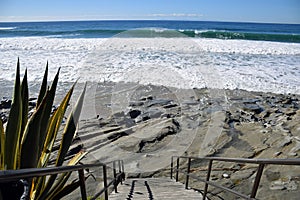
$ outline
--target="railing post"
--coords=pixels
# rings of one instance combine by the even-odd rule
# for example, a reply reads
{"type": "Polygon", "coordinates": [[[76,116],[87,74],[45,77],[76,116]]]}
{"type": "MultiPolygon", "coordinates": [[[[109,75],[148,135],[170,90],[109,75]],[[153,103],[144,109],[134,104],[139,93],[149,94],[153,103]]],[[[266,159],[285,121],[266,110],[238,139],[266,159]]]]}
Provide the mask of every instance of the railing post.
{"type": "MultiPolygon", "coordinates": [[[[213,160],[209,160],[209,162],[207,174],[206,181],[209,181],[210,180],[210,176],[212,167],[213,160]]],[[[208,185],[208,183],[205,183],[205,186],[203,196],[203,200],[205,200],[207,195],[208,185]]]]}
{"type": "Polygon", "coordinates": [[[179,157],[177,158],[176,167],[176,182],[178,182],[178,178],[179,168],[179,157]]]}
{"type": "Polygon", "coordinates": [[[125,182],[125,173],[124,164],[123,160],[121,160],[122,166],[122,173],[124,174],[123,179],[125,182]]]}
{"type": "Polygon", "coordinates": [[[107,169],[105,163],[103,166],[103,177],[105,192],[104,191],[105,195],[105,200],[108,200],[108,195],[107,180],[107,169]]]}
{"type": "Polygon", "coordinates": [[[118,160],[118,165],[119,173],[121,173],[121,160],[118,160]]]}
{"type": "MultiPolygon", "coordinates": [[[[123,160],[121,160],[122,166],[122,172],[125,173],[124,164],[123,160]]],[[[122,179],[125,180],[125,179],[126,178],[122,179]]]]}
{"type": "MultiPolygon", "coordinates": [[[[119,174],[123,173],[122,172],[121,167],[121,160],[118,160],[118,162],[119,174]]],[[[123,184],[123,179],[122,176],[120,179],[120,183],[123,184]]],[[[119,180],[118,179],[118,181],[119,181],[119,180]]]]}
{"type": "Polygon", "coordinates": [[[191,162],[191,158],[188,158],[187,174],[186,177],[185,189],[188,189],[189,179],[190,168],[191,162]]]}
{"type": "Polygon", "coordinates": [[[171,169],[170,176],[171,180],[173,177],[173,155],[171,158],[171,166],[170,171],[171,169]]]}
{"type": "Polygon", "coordinates": [[[114,186],[115,193],[117,193],[117,183],[118,185],[116,178],[116,168],[115,161],[113,161],[113,169],[114,183],[113,182],[114,186]]]}
{"type": "Polygon", "coordinates": [[[79,170],[78,171],[79,178],[80,184],[80,188],[81,192],[82,200],[87,200],[87,197],[85,185],[85,180],[84,171],[85,170],[81,169],[79,170]]]}
{"type": "Polygon", "coordinates": [[[254,183],[251,194],[250,198],[255,198],[258,188],[262,174],[264,167],[265,164],[259,164],[257,172],[254,183]]]}

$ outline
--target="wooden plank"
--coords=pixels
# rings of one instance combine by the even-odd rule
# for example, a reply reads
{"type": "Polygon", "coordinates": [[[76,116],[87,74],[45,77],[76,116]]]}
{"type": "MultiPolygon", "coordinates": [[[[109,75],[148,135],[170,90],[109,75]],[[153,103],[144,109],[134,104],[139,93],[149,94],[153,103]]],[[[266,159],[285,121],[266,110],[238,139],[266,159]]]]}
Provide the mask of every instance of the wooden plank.
{"type": "Polygon", "coordinates": [[[199,199],[203,196],[200,193],[193,190],[186,190],[183,184],[171,179],[167,178],[139,178],[135,179],[127,179],[122,186],[118,187],[118,193],[113,192],[109,195],[109,199],[111,200],[132,199],[130,200],[159,199],[180,199],[184,200],[199,199]]]}

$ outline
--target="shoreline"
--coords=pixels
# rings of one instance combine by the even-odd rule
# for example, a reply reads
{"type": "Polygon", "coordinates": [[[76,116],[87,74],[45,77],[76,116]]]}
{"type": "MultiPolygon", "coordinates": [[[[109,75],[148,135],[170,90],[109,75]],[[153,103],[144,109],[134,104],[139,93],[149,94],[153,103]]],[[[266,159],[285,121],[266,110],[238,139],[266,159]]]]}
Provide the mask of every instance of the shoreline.
{"type": "MultiPolygon", "coordinates": [[[[179,88],[160,85],[147,84],[143,84],[132,82],[121,82],[87,82],[87,89],[85,97],[84,106],[80,119],[83,120],[87,120],[95,118],[98,114],[97,109],[99,110],[99,105],[95,105],[100,101],[94,99],[99,99],[99,96],[112,95],[108,92],[116,93],[121,90],[123,85],[125,86],[136,88],[149,86],[150,85],[159,88],[165,88],[165,90],[169,90],[175,93],[176,96],[177,91],[186,91],[182,93],[188,93],[195,96],[195,91],[202,91],[206,90],[214,97],[222,95],[226,95],[221,98],[225,101],[227,97],[226,94],[235,92],[240,93],[251,94],[259,96],[295,96],[299,98],[300,94],[294,93],[284,93],[286,94],[279,93],[259,91],[252,91],[241,89],[233,89],[207,88],[179,88]],[[102,87],[106,88],[105,95],[99,95],[98,89],[102,87]],[[213,91],[219,91],[219,94],[217,94],[213,91]]],[[[7,99],[11,99],[13,91],[13,81],[0,80],[1,87],[0,94],[0,98],[3,100],[7,99]],[[7,83],[3,86],[3,83],[7,83]]],[[[75,82],[60,82],[59,80],[54,105],[58,105],[64,96],[74,83],[75,82]]],[[[40,83],[29,82],[29,94],[31,98],[37,98],[40,87],[40,83]]],[[[75,103],[83,87],[84,83],[78,82],[73,93],[71,100],[71,106],[75,103]]],[[[106,105],[109,105],[109,102],[106,102],[106,105]]]]}
{"type": "Polygon", "coordinates": [[[142,84],[153,84],[187,88],[220,88],[254,90],[281,93],[293,93],[300,94],[299,81],[300,72],[299,67],[300,44],[259,41],[208,39],[171,38],[122,38],[88,39],[32,38],[9,38],[0,40],[0,47],[3,57],[0,68],[4,70],[0,80],[13,80],[17,57],[20,57],[22,74],[27,67],[30,81],[37,82],[42,79],[43,69],[48,59],[49,63],[49,78],[53,77],[59,67],[61,67],[61,80],[65,82],[75,82],[79,77],[81,82],[88,81],[100,82],[108,81],[119,82],[123,81],[138,82],[142,84]]]}

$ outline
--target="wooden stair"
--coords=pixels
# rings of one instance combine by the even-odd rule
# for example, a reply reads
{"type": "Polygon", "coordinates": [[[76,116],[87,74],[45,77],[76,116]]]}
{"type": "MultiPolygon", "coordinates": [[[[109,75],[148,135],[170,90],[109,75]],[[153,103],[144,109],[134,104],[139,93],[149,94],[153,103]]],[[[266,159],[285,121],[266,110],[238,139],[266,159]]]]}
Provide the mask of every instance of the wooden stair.
{"type": "Polygon", "coordinates": [[[203,197],[200,193],[193,190],[186,190],[183,184],[175,181],[174,179],[164,178],[137,178],[133,179],[127,179],[123,184],[118,187],[118,193],[114,192],[109,195],[109,200],[166,200],[172,200],[170,199],[177,200],[193,200],[200,199],[203,197]]]}

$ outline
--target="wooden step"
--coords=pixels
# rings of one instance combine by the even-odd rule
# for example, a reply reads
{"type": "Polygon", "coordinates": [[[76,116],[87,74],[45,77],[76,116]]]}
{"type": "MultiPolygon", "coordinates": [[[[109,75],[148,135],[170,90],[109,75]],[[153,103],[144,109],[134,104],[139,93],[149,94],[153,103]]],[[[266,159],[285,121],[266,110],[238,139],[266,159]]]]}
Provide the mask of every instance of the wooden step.
{"type": "Polygon", "coordinates": [[[118,193],[114,193],[114,192],[109,195],[110,200],[165,200],[171,199],[175,200],[179,199],[184,200],[202,199],[202,195],[200,193],[193,190],[186,190],[183,184],[171,179],[167,178],[139,178],[135,179],[127,179],[123,184],[118,187],[118,193]]]}

